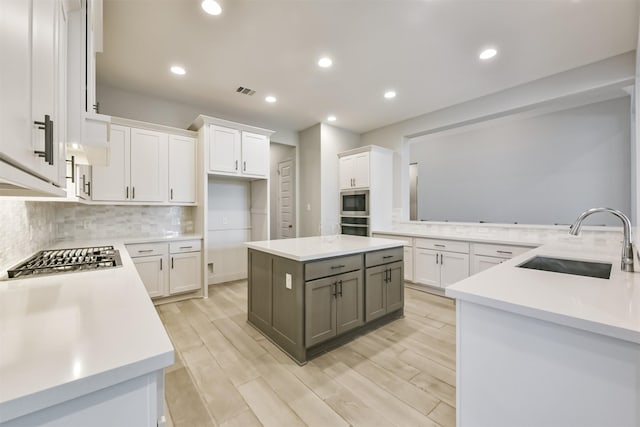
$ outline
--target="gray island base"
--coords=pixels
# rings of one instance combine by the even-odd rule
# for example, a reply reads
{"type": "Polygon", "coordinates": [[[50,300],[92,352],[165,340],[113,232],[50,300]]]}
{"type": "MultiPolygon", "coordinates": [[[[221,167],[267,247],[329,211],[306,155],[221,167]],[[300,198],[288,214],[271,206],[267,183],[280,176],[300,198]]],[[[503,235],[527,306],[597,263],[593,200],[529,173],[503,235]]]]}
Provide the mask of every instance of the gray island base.
{"type": "Polygon", "coordinates": [[[339,346],[355,337],[403,316],[404,299],[403,284],[403,242],[394,240],[351,236],[335,236],[331,238],[315,237],[248,243],[248,322],[301,365],[317,355],[339,346]]]}

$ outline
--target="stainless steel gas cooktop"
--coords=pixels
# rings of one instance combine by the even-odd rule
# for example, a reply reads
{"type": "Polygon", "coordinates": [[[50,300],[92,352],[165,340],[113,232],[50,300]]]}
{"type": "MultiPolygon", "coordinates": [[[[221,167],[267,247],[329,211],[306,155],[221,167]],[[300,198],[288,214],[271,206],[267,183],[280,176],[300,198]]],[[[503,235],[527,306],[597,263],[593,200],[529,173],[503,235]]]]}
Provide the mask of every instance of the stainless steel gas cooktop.
{"type": "Polygon", "coordinates": [[[119,251],[115,250],[113,246],[102,246],[98,247],[93,247],[47,250],[40,251],[25,261],[12,268],[7,271],[9,278],[20,278],[60,273],[93,270],[117,267],[122,265],[119,251]]]}

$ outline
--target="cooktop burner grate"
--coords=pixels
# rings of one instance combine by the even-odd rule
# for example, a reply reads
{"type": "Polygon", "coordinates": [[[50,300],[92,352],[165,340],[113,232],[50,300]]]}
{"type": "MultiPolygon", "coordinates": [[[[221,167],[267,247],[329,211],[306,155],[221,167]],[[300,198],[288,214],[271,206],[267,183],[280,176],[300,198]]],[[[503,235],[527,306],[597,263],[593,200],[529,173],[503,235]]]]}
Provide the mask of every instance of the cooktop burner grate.
{"type": "Polygon", "coordinates": [[[25,261],[12,268],[7,271],[9,278],[14,278],[70,272],[92,270],[107,268],[117,267],[122,265],[119,251],[115,250],[113,246],[101,246],[97,247],[92,247],[65,249],[47,250],[40,251],[25,261]]]}

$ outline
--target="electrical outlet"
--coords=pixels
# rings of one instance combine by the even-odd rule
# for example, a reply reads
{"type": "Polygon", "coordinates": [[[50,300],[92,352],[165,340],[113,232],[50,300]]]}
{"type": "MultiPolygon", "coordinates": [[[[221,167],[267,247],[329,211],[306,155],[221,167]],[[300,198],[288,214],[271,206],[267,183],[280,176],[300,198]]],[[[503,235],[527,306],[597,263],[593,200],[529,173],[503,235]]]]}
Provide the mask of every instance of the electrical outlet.
{"type": "Polygon", "coordinates": [[[290,273],[286,273],[285,276],[285,285],[287,289],[292,289],[292,276],[290,273]]]}

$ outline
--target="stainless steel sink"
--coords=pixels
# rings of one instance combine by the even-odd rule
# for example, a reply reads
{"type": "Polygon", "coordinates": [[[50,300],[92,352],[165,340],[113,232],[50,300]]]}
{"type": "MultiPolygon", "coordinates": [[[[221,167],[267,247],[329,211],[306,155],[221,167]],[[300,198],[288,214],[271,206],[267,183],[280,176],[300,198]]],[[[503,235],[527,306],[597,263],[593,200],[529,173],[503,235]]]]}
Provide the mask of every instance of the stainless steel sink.
{"type": "Polygon", "coordinates": [[[565,259],[537,256],[521,264],[517,267],[559,273],[577,275],[605,279],[609,279],[612,265],[609,263],[605,263],[565,259]]]}

